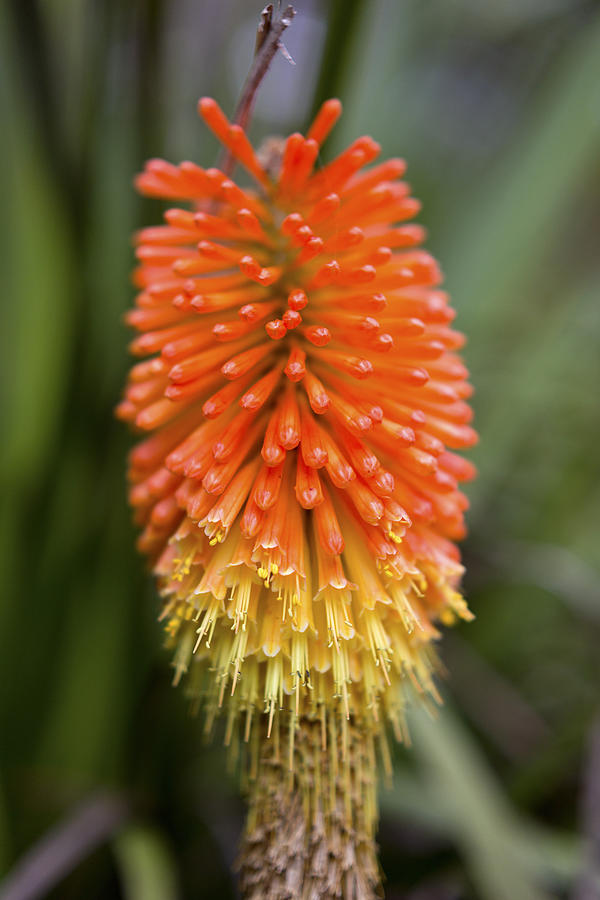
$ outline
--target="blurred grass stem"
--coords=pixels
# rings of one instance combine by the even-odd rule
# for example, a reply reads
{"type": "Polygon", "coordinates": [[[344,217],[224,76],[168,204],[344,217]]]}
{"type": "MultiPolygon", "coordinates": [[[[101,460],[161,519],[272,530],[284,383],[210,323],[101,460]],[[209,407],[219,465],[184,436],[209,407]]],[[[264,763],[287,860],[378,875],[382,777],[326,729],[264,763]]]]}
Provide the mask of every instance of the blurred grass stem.
{"type": "Polygon", "coordinates": [[[121,827],[128,817],[128,806],[123,797],[113,792],[105,792],[95,794],[37,842],[18,862],[0,886],[0,892],[3,900],[33,900],[43,897],[94,850],[121,827]]]}

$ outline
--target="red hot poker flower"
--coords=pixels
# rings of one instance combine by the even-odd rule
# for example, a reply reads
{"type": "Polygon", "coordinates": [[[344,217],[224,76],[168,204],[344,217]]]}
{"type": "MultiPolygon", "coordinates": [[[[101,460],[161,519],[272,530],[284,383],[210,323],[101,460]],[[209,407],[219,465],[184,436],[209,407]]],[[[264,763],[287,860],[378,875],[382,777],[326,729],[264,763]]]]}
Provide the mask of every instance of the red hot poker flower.
{"type": "Polygon", "coordinates": [[[453,451],[474,444],[466,369],[457,354],[464,337],[450,326],[454,318],[436,261],[421,246],[425,230],[411,221],[421,207],[403,180],[405,162],[396,158],[371,166],[380,151],[375,141],[362,136],[324,168],[314,168],[321,146],[342,110],[338,100],[326,101],[306,135],[289,135],[275,164],[265,166],[240,127],[229,122],[214,100],[203,98],[198,107],[207,125],[255,181],[255,189],[241,188],[219,169],[151,160],[136,181],[141,193],[178,203],[165,212],[165,224],[144,229],[136,237],[138,297],[127,321],[139,332],[130,349],[144,359],[133,367],[118,415],[149,435],[131,452],[131,500],[143,529],[138,546],[151,557],[164,600],[163,616],[175,656],[176,682],[188,669],[191,694],[206,694],[209,723],[221,706],[226,712],[228,741],[239,723],[243,739],[264,714],[267,734],[286,722],[292,765],[296,725],[303,717],[318,720],[348,741],[350,723],[374,734],[386,719],[401,739],[406,691],[434,694],[432,641],[438,637],[438,624],[471,617],[457,588],[462,571],[455,542],[463,536],[466,501],[457,484],[473,475],[473,466],[453,451]]]}

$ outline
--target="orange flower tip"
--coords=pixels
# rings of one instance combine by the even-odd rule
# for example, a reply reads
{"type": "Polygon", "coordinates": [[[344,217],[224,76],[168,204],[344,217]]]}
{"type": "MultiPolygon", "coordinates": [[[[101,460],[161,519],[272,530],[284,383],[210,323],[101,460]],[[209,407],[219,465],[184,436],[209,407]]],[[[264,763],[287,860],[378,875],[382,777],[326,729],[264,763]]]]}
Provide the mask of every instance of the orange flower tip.
{"type": "Polygon", "coordinates": [[[305,243],[302,251],[297,258],[297,264],[300,265],[307,262],[320,254],[324,246],[324,242],[322,238],[314,236],[308,239],[305,243]]]}
{"type": "Polygon", "coordinates": [[[396,524],[408,528],[412,527],[412,521],[409,515],[398,504],[394,504],[393,501],[388,498],[386,501],[386,512],[390,513],[390,503],[395,512],[393,520],[396,524]]]}
{"type": "Polygon", "coordinates": [[[146,353],[151,352],[152,340],[148,340],[147,335],[141,335],[132,341],[128,346],[129,352],[134,355],[146,355],[146,353]]]}
{"type": "Polygon", "coordinates": [[[304,245],[313,238],[314,234],[309,225],[304,225],[297,229],[295,236],[300,245],[304,245]]]}
{"type": "Polygon", "coordinates": [[[370,360],[364,358],[348,357],[347,360],[347,369],[349,373],[362,380],[370,376],[373,372],[373,366],[370,360]]]}
{"type": "Polygon", "coordinates": [[[174,384],[176,385],[170,385],[166,387],[164,393],[167,398],[173,401],[180,399],[185,393],[185,386],[174,384]]]}
{"type": "Polygon", "coordinates": [[[210,97],[203,97],[199,99],[197,106],[199,114],[202,116],[207,123],[220,113],[222,115],[220,107],[214,99],[210,97]]]}
{"type": "Polygon", "coordinates": [[[212,242],[206,240],[202,240],[197,243],[197,248],[200,253],[205,256],[211,258],[216,259],[220,258],[220,248],[212,242]]]}
{"type": "Polygon", "coordinates": [[[424,386],[429,380],[429,373],[424,368],[417,367],[406,370],[404,374],[406,382],[415,386],[424,386]]]}
{"type": "Polygon", "coordinates": [[[370,309],[377,312],[381,312],[385,310],[388,304],[387,299],[383,293],[377,293],[370,296],[368,303],[370,309]]]}
{"type": "Polygon", "coordinates": [[[285,425],[279,428],[278,439],[283,450],[291,450],[296,448],[300,442],[301,436],[293,425],[285,425]]]}
{"type": "Polygon", "coordinates": [[[273,319],[265,325],[265,329],[270,338],[274,340],[281,340],[287,333],[287,329],[283,320],[279,319],[273,319]]]}
{"type": "Polygon", "coordinates": [[[306,451],[304,447],[304,440],[303,438],[302,451],[303,459],[310,468],[321,468],[327,464],[328,460],[328,452],[321,447],[317,446],[311,447],[306,451]]]}
{"type": "MultiPolygon", "coordinates": [[[[140,412],[135,419],[135,425],[140,428],[146,430],[150,430],[162,424],[163,420],[161,413],[164,413],[166,407],[158,405],[162,403],[158,400],[158,403],[153,404],[140,412]]],[[[171,405],[172,401],[165,399],[165,403],[171,405]]]]}
{"type": "Polygon", "coordinates": [[[341,535],[334,531],[330,531],[325,537],[325,546],[330,555],[335,556],[340,556],[344,551],[345,547],[345,543],[341,535]]]}
{"type": "Polygon", "coordinates": [[[145,168],[147,171],[158,174],[177,174],[177,167],[160,158],[151,158],[146,161],[145,168]]]}
{"type": "Polygon", "coordinates": [[[304,224],[304,220],[301,214],[296,212],[287,215],[283,220],[280,227],[281,232],[285,235],[290,236],[295,234],[304,224]]]}
{"type": "Polygon", "coordinates": [[[376,337],[373,343],[373,348],[379,352],[383,352],[388,353],[394,346],[394,340],[392,336],[388,333],[384,333],[377,336],[376,337]]]}
{"type": "Polygon", "coordinates": [[[407,447],[415,443],[416,437],[414,430],[408,426],[398,425],[394,423],[385,423],[386,430],[399,445],[407,446],[407,447]]]}
{"type": "Polygon", "coordinates": [[[218,341],[226,341],[229,336],[230,326],[225,322],[217,322],[217,324],[213,325],[212,332],[215,337],[218,341]]]}
{"type": "Polygon", "coordinates": [[[247,508],[242,518],[240,525],[240,530],[243,536],[247,538],[252,538],[256,536],[261,524],[263,516],[262,510],[254,503],[252,506],[247,508]]]}
{"type": "Polygon", "coordinates": [[[330,400],[328,396],[325,392],[322,392],[311,395],[310,400],[311,409],[318,415],[322,415],[326,413],[330,406],[330,400]]]}
{"type": "Polygon", "coordinates": [[[372,260],[375,266],[380,267],[389,263],[392,258],[393,253],[391,248],[386,246],[381,246],[376,250],[372,256],[372,260]]]}
{"type": "Polygon", "coordinates": [[[124,421],[129,421],[132,417],[133,414],[135,414],[136,408],[134,404],[124,400],[117,405],[115,409],[115,415],[119,420],[124,421]]]}
{"type": "Polygon", "coordinates": [[[426,228],[419,224],[402,225],[399,230],[412,242],[410,243],[417,245],[422,243],[427,239],[428,233],[426,228]]]}
{"type": "Polygon", "coordinates": [[[373,422],[369,415],[356,413],[356,415],[343,417],[344,424],[351,430],[356,432],[363,433],[372,430],[373,426],[373,422]]]}
{"type": "Polygon", "coordinates": [[[143,327],[145,319],[144,310],[138,308],[126,311],[123,315],[123,319],[124,323],[132,327],[143,327]]]}
{"type": "Polygon", "coordinates": [[[213,456],[215,460],[219,462],[228,457],[228,451],[230,451],[230,445],[222,440],[219,440],[213,444],[212,449],[213,456]]]}
{"type": "MultiPolygon", "coordinates": [[[[427,417],[424,411],[420,409],[414,409],[409,411],[409,420],[415,425],[424,425],[427,421],[427,417]]],[[[414,439],[414,433],[413,435],[413,441],[414,439]]]]}
{"type": "Polygon", "coordinates": [[[246,207],[236,210],[236,217],[240,223],[246,226],[250,226],[254,229],[258,224],[260,228],[260,225],[257,218],[251,210],[246,207]]]}
{"type": "MultiPolygon", "coordinates": [[[[466,447],[471,447],[476,445],[479,441],[479,435],[474,429],[467,425],[464,425],[461,430],[461,446],[466,447]]],[[[476,474],[475,468],[473,466],[473,473],[468,478],[474,478],[476,474]]]]}
{"type": "Polygon", "coordinates": [[[364,265],[348,273],[347,278],[350,284],[363,284],[371,281],[377,276],[377,269],[372,265],[364,265]]]}
{"type": "Polygon", "coordinates": [[[403,319],[402,321],[397,327],[397,333],[403,337],[418,337],[424,334],[426,329],[425,323],[421,320],[415,317],[403,319]]]}
{"type": "Polygon", "coordinates": [[[223,405],[215,401],[211,397],[202,405],[202,411],[203,415],[207,418],[215,418],[219,416],[224,409],[223,405]]]}
{"type": "MultiPolygon", "coordinates": [[[[202,295],[195,295],[189,302],[193,309],[199,312],[210,311],[210,298],[206,296],[202,295]]],[[[186,305],[188,301],[184,296],[182,306],[186,305]]]]}
{"type": "Polygon", "coordinates": [[[301,381],[305,373],[305,369],[303,363],[293,363],[287,365],[284,370],[285,373],[289,380],[295,383],[301,381]]]}
{"type": "Polygon", "coordinates": [[[386,161],[387,176],[390,181],[401,177],[405,174],[407,166],[405,159],[398,157],[393,157],[386,161]]]}
{"type": "Polygon", "coordinates": [[[344,249],[348,249],[352,247],[355,247],[362,243],[365,238],[365,235],[363,229],[357,226],[355,226],[348,229],[339,239],[344,249]]]}
{"type": "Polygon", "coordinates": [[[193,219],[193,214],[187,211],[185,211],[177,207],[170,208],[163,213],[163,216],[166,222],[171,225],[177,225],[181,224],[182,220],[189,224],[193,219]]]}
{"type": "Polygon", "coordinates": [[[250,277],[254,277],[260,272],[262,268],[258,262],[250,255],[245,255],[240,259],[239,266],[242,272],[250,277]]]}
{"type": "Polygon", "coordinates": [[[368,159],[372,159],[381,153],[381,145],[370,136],[366,135],[358,139],[357,144],[364,152],[367,156],[368,159]]]}
{"type": "Polygon", "coordinates": [[[207,492],[207,493],[218,494],[222,493],[223,487],[220,473],[211,469],[204,477],[202,480],[202,485],[207,492]]]}
{"type": "Polygon", "coordinates": [[[342,103],[336,98],[332,98],[323,103],[308,132],[307,137],[308,140],[314,140],[319,146],[323,143],[340,116],[342,112],[342,103]]]}
{"type": "Polygon", "coordinates": [[[336,119],[340,117],[343,110],[343,106],[341,102],[338,98],[330,98],[323,102],[321,109],[322,114],[332,117],[335,115],[336,119]]]}
{"type": "Polygon", "coordinates": [[[236,333],[236,327],[237,323],[218,323],[213,326],[212,333],[217,340],[222,341],[226,341],[238,336],[236,333]]]}
{"type": "Polygon", "coordinates": [[[313,509],[321,503],[323,502],[323,496],[316,487],[309,487],[299,488],[297,485],[296,492],[298,501],[304,509],[313,509]]]}
{"type": "Polygon", "coordinates": [[[462,457],[450,452],[446,452],[440,458],[440,462],[458,481],[469,481],[476,477],[477,470],[473,463],[467,460],[462,457]]]}
{"type": "Polygon", "coordinates": [[[261,456],[268,467],[275,467],[281,464],[285,458],[286,452],[280,445],[269,445],[261,449],[261,456]]]}
{"type": "Polygon", "coordinates": [[[246,304],[238,309],[238,316],[242,319],[248,322],[256,322],[260,317],[262,312],[262,308],[260,305],[251,303],[252,304],[246,304]]]}
{"type": "Polygon", "coordinates": [[[327,328],[323,326],[312,326],[305,329],[304,336],[314,345],[318,347],[326,346],[331,340],[331,334],[327,328]]]}
{"type": "Polygon", "coordinates": [[[288,295],[288,306],[290,310],[297,312],[306,307],[308,300],[304,291],[300,289],[295,289],[288,295]]]}
{"type": "Polygon", "coordinates": [[[227,379],[233,380],[238,377],[239,374],[237,368],[237,364],[232,360],[228,360],[221,368],[221,372],[227,379]]]}
{"type": "Polygon", "coordinates": [[[266,511],[274,505],[276,498],[274,494],[266,488],[261,490],[255,490],[254,497],[256,504],[261,510],[266,511]]]}
{"type": "Polygon", "coordinates": [[[296,349],[291,353],[284,371],[289,380],[293,382],[299,382],[304,376],[306,371],[305,364],[306,355],[302,350],[296,349]]]}
{"type": "Polygon", "coordinates": [[[287,330],[291,330],[295,328],[302,322],[302,318],[298,312],[294,310],[288,309],[283,316],[283,322],[287,330]]]}
{"type": "Polygon", "coordinates": [[[381,470],[380,472],[376,473],[373,479],[374,485],[381,494],[385,496],[389,496],[393,493],[395,486],[395,481],[393,475],[389,472],[385,470],[381,470]]]}
{"type": "Polygon", "coordinates": [[[331,261],[323,265],[317,272],[313,280],[313,285],[316,287],[322,287],[334,281],[340,275],[341,269],[340,264],[335,260],[331,260],[331,261]]]}
{"type": "Polygon", "coordinates": [[[376,334],[380,330],[381,326],[378,320],[370,316],[366,316],[361,319],[359,325],[360,329],[365,332],[369,334],[376,334]]]}
{"type": "Polygon", "coordinates": [[[266,268],[261,267],[259,263],[250,255],[246,255],[240,260],[239,265],[240,271],[252,280],[264,286],[268,286],[278,279],[279,272],[276,267],[266,268]]]}
{"type": "Polygon", "coordinates": [[[249,391],[240,398],[239,405],[243,408],[249,410],[260,408],[261,400],[253,391],[249,391]]]}
{"type": "Polygon", "coordinates": [[[183,382],[186,378],[186,366],[182,364],[175,364],[169,371],[168,376],[171,382],[183,382]]]}

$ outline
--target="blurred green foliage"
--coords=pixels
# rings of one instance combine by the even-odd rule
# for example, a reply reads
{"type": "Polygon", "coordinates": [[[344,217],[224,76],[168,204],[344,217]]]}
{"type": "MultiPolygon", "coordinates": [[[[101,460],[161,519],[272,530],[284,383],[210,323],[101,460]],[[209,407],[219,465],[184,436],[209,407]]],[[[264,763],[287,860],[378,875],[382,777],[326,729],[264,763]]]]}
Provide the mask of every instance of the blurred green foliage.
{"type": "MultiPolygon", "coordinates": [[[[466,589],[478,621],[444,638],[447,706],[436,724],[414,715],[412,751],[397,749],[398,776],[382,797],[381,845],[389,898],[515,900],[592,896],[594,847],[600,846],[597,816],[581,814],[600,770],[600,749],[586,751],[598,708],[600,609],[598,591],[600,262],[597,237],[600,224],[600,13],[597,3],[580,0],[368,0],[297,1],[298,16],[286,39],[296,68],[279,59],[264,86],[251,130],[256,137],[303,127],[315,102],[336,92],[346,107],[327,154],[366,131],[382,143],[384,155],[403,154],[430,233],[429,246],[442,262],[468,344],[481,442],[473,454],[481,476],[471,487],[466,589]]],[[[135,197],[130,180],[148,155],[213,162],[216,145],[194,116],[196,98],[210,93],[231,110],[251,53],[258,6],[243,0],[105,0],[11,0],[0,7],[0,83],[3,283],[0,346],[2,412],[0,550],[0,735],[0,869],[14,871],[2,895],[17,900],[35,896],[161,900],[236,896],[231,871],[243,810],[219,747],[203,748],[198,721],[188,717],[181,691],[172,691],[156,618],[157,600],[135,546],[123,483],[128,437],[112,417],[128,362],[121,315],[130,303],[131,231],[158,218],[160,205],[135,197]],[[27,894],[32,868],[50,839],[66,859],[57,887],[27,894]],[[60,837],[82,802],[90,825],[76,851],[60,837]]]]}

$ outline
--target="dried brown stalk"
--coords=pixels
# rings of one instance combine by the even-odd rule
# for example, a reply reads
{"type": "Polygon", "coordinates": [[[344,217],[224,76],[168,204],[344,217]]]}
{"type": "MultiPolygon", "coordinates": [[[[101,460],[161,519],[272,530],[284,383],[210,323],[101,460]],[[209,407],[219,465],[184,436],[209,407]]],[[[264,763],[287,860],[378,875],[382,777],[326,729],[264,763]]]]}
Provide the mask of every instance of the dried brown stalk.
{"type": "Polygon", "coordinates": [[[295,743],[296,757],[294,772],[290,773],[286,759],[279,756],[277,740],[262,738],[257,778],[250,784],[248,820],[239,858],[240,886],[245,900],[324,900],[329,897],[347,900],[373,900],[382,896],[374,835],[376,811],[375,778],[372,738],[353,725],[349,725],[345,736],[339,735],[334,745],[323,749],[321,722],[303,719],[298,726],[295,743]]]}
{"type": "MultiPolygon", "coordinates": [[[[281,38],[284,32],[290,25],[295,15],[295,11],[292,5],[288,5],[281,15],[275,19],[273,13],[273,4],[269,4],[263,9],[257,32],[254,58],[233,118],[234,123],[246,129],[256,97],[258,89],[276,54],[282,47],[281,38]]],[[[235,159],[229,150],[225,150],[217,166],[227,175],[231,175],[235,165],[235,159]]]]}

